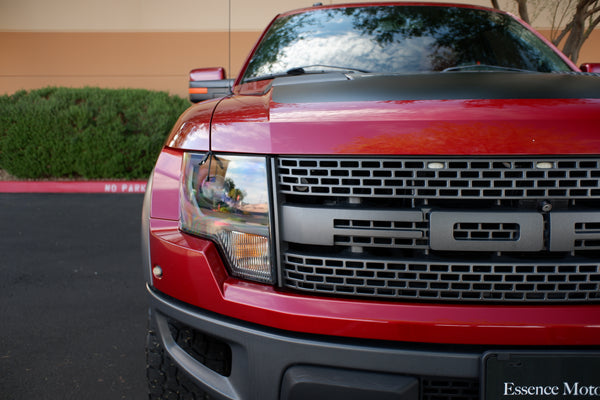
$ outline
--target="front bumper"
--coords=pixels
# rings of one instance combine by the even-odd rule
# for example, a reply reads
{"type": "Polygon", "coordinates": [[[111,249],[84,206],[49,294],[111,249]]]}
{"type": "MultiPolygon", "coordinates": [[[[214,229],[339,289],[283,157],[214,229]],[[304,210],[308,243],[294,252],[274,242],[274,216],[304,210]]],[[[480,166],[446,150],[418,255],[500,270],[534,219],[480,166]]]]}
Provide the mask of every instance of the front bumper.
{"type": "Polygon", "coordinates": [[[394,390],[397,394],[391,398],[422,399],[427,397],[423,391],[432,390],[427,382],[444,382],[441,386],[457,383],[467,393],[461,398],[477,398],[477,387],[482,349],[456,350],[451,345],[435,346],[319,336],[290,333],[247,323],[188,306],[148,288],[151,306],[152,325],[161,339],[163,346],[173,360],[195,380],[199,387],[216,398],[233,399],[254,399],[269,400],[298,398],[310,388],[320,388],[318,392],[325,396],[327,387],[342,394],[341,387],[362,393],[368,398],[375,393],[381,399],[394,390]],[[168,321],[175,321],[226,343],[231,350],[231,370],[227,377],[208,368],[177,344],[171,333],[168,321]],[[349,380],[353,380],[356,388],[347,388],[349,380]],[[378,382],[377,388],[370,388],[368,382],[378,382]],[[386,393],[386,382],[392,383],[386,393]],[[369,392],[382,389],[385,393],[369,392]],[[400,398],[398,391],[405,393],[400,398]]]}

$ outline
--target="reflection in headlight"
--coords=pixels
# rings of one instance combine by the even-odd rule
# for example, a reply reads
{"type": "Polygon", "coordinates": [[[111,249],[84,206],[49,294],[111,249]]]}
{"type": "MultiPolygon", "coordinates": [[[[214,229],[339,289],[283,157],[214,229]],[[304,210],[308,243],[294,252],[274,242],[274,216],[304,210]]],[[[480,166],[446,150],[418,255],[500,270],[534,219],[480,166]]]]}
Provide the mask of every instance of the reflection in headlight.
{"type": "Polygon", "coordinates": [[[184,158],[184,168],[182,182],[181,205],[181,230],[193,234],[208,237],[217,242],[227,257],[234,276],[266,282],[272,282],[273,278],[272,274],[270,249],[269,198],[266,164],[266,160],[262,157],[218,155],[208,155],[185,153],[184,158]]]}

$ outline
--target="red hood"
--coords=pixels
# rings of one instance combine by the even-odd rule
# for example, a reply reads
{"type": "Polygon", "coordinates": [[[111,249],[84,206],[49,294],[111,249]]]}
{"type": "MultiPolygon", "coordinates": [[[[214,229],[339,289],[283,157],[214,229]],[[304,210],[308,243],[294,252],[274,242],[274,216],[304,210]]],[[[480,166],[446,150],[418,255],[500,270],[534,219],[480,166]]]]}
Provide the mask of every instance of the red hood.
{"type": "Polygon", "coordinates": [[[346,80],[285,85],[273,84],[260,94],[239,94],[223,101],[217,106],[212,125],[212,150],[222,152],[289,154],[394,154],[402,155],[579,154],[600,154],[600,78],[545,74],[503,74],[499,81],[497,74],[478,73],[474,79],[474,74],[424,76],[413,78],[346,80]]]}

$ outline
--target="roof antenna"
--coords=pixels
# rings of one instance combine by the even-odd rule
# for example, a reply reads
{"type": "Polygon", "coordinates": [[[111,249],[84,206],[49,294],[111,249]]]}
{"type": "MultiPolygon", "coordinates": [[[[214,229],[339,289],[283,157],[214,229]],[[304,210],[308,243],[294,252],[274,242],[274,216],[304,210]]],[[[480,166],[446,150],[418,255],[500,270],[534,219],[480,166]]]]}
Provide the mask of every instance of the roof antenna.
{"type": "Polygon", "coordinates": [[[228,71],[227,71],[230,76],[231,73],[231,0],[228,0],[228,71]]]}

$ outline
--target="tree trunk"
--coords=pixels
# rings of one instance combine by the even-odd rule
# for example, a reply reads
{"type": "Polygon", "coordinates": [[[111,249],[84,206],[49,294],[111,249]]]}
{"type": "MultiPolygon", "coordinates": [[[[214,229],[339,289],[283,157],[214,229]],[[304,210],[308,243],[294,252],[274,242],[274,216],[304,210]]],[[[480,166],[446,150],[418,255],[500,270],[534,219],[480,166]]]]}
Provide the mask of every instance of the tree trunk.
{"type": "Polygon", "coordinates": [[[581,0],[577,5],[575,13],[571,22],[571,29],[568,35],[563,48],[563,53],[575,63],[577,62],[580,50],[583,44],[585,29],[585,21],[591,1],[581,0]]]}
{"type": "Polygon", "coordinates": [[[520,16],[522,20],[529,24],[530,24],[529,14],[528,11],[527,4],[527,0],[514,0],[517,2],[518,6],[518,11],[520,16]]]}

